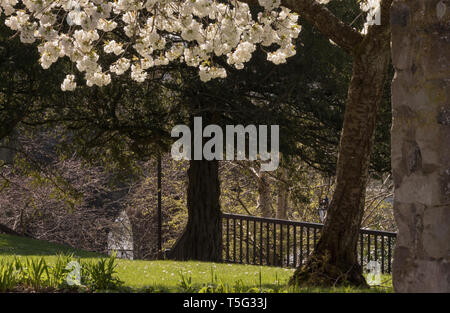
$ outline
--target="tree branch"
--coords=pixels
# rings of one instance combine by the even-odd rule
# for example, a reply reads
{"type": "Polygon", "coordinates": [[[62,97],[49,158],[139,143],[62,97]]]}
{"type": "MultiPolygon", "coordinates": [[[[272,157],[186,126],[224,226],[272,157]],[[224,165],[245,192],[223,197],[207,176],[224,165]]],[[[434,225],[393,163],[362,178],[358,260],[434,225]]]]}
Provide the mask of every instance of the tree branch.
{"type": "MultiPolygon", "coordinates": [[[[289,9],[298,14],[319,30],[322,34],[326,36],[343,49],[349,53],[352,53],[357,46],[361,43],[364,37],[360,32],[346,24],[334,15],[328,8],[314,0],[281,0],[281,5],[289,9]]],[[[251,5],[259,5],[258,0],[238,0],[251,5]]]]}

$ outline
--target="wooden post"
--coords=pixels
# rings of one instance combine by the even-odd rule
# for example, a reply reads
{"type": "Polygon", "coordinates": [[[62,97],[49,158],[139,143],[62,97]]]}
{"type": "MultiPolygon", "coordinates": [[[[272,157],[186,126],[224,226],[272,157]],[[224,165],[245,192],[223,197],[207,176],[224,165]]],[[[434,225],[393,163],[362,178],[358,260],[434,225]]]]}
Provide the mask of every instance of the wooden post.
{"type": "Polygon", "coordinates": [[[157,183],[158,195],[157,206],[158,226],[158,251],[162,251],[162,195],[161,190],[162,186],[162,175],[161,156],[162,155],[158,154],[157,161],[157,183]]]}

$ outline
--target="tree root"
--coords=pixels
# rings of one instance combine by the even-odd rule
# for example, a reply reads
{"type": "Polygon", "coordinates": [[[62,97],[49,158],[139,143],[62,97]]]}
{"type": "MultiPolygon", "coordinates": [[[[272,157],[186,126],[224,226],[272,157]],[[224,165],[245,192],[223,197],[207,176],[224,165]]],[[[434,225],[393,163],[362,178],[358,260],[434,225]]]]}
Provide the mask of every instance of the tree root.
{"type": "Polygon", "coordinates": [[[302,267],[298,267],[289,281],[289,285],[294,288],[305,287],[325,287],[348,286],[356,286],[362,288],[367,288],[369,287],[363,275],[359,264],[347,265],[348,266],[343,265],[331,264],[326,256],[320,256],[312,255],[307,264],[302,267]]]}

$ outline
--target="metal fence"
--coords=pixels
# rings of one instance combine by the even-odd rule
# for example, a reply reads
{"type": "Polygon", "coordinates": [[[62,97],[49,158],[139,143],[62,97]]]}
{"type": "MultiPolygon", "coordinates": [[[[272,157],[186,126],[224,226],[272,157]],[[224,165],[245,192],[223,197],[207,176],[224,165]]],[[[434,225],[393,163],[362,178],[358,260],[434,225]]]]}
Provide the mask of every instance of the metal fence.
{"type": "MultiPolygon", "coordinates": [[[[323,224],[302,222],[223,213],[222,220],[224,241],[222,258],[224,262],[287,267],[296,267],[304,263],[318,241],[323,224]]],[[[358,245],[358,255],[361,266],[366,267],[370,261],[378,261],[382,273],[391,273],[392,253],[397,233],[381,231],[361,229],[358,245]]]]}
{"type": "Polygon", "coordinates": [[[128,259],[133,260],[134,258],[134,250],[130,249],[106,249],[104,253],[105,253],[108,255],[116,254],[115,255],[116,257],[120,259],[128,259]]]}

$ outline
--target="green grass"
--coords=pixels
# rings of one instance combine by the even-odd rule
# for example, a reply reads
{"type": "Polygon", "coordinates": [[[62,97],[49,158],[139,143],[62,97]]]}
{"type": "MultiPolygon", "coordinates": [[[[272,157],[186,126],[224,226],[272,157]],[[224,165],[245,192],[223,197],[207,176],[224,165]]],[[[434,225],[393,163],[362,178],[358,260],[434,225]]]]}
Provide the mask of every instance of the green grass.
{"type": "MultiPolygon", "coordinates": [[[[220,281],[225,285],[233,287],[239,284],[242,290],[248,290],[252,288],[265,291],[271,291],[284,290],[289,279],[293,275],[294,269],[281,268],[275,267],[232,264],[213,263],[190,261],[186,262],[164,261],[140,261],[120,260],[117,268],[119,277],[125,282],[125,285],[136,289],[149,288],[153,291],[168,292],[179,292],[184,290],[180,287],[181,278],[180,273],[186,278],[190,277],[194,289],[198,290],[203,286],[208,284],[213,285],[220,281]]],[[[384,275],[382,278],[383,285],[379,287],[373,287],[368,290],[363,290],[351,287],[347,288],[343,287],[327,289],[313,288],[302,288],[296,291],[303,292],[391,292],[390,275],[384,275]]]]}
{"type": "Polygon", "coordinates": [[[172,291],[183,290],[179,287],[182,276],[186,278],[190,277],[194,289],[199,289],[205,284],[213,284],[220,281],[224,284],[233,287],[239,281],[243,289],[249,289],[256,286],[260,286],[265,289],[270,288],[274,288],[278,285],[285,285],[294,270],[271,267],[265,267],[245,265],[214,263],[191,261],[184,262],[168,261],[136,261],[120,260],[118,268],[118,274],[125,283],[127,285],[134,288],[142,288],[147,286],[160,291],[172,291]],[[261,272],[261,284],[258,278],[261,272]]]}
{"type": "MultiPolygon", "coordinates": [[[[124,283],[125,290],[131,291],[162,292],[175,292],[198,291],[205,286],[227,286],[227,290],[243,291],[286,292],[286,285],[288,280],[293,273],[294,269],[290,269],[274,267],[216,263],[190,261],[186,262],[166,261],[117,260],[117,275],[124,283]]],[[[27,257],[44,257],[48,265],[55,264],[58,253],[72,254],[83,261],[97,261],[102,255],[74,249],[67,246],[50,243],[43,241],[6,235],[0,235],[0,261],[17,257],[21,259],[27,257]]],[[[382,276],[383,286],[373,287],[367,289],[347,288],[343,287],[327,289],[313,288],[301,288],[295,292],[392,292],[392,286],[389,275],[382,276]]]]}

